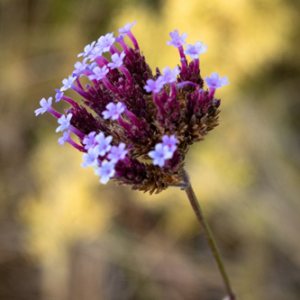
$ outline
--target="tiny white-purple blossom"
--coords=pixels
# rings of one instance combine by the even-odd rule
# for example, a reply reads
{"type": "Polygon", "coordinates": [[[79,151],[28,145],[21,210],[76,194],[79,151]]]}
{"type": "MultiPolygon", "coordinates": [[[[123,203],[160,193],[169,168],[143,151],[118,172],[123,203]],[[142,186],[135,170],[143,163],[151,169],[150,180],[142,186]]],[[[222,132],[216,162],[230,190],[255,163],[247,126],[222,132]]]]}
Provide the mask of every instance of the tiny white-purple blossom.
{"type": "Polygon", "coordinates": [[[94,79],[99,81],[100,80],[101,80],[107,76],[105,75],[109,72],[109,68],[108,70],[107,66],[103,66],[102,68],[98,67],[95,67],[93,70],[93,74],[88,76],[88,77],[90,80],[94,80],[94,79]]]}
{"type": "Polygon", "coordinates": [[[118,68],[122,66],[123,64],[123,60],[126,55],[124,51],[119,55],[118,53],[114,53],[111,57],[112,61],[111,63],[108,63],[108,66],[112,69],[118,68]]]}
{"type": "Polygon", "coordinates": [[[87,66],[88,66],[86,62],[88,58],[86,58],[82,61],[84,62],[79,62],[79,61],[74,64],[75,70],[73,72],[76,76],[80,76],[84,74],[81,74],[86,70],[87,66]]]}
{"type": "Polygon", "coordinates": [[[58,89],[55,89],[56,93],[55,98],[55,102],[59,102],[64,95],[64,92],[58,89]]]}
{"type": "Polygon", "coordinates": [[[99,176],[101,176],[99,181],[103,184],[106,184],[109,180],[115,173],[115,165],[113,162],[109,162],[106,160],[104,160],[99,168],[95,169],[95,174],[99,176]]]}
{"type": "Polygon", "coordinates": [[[177,66],[171,71],[170,67],[166,67],[163,69],[163,73],[162,78],[164,83],[171,83],[176,82],[177,78],[176,78],[177,76],[180,72],[180,70],[178,66],[177,66]]]}
{"type": "Polygon", "coordinates": [[[63,131],[68,129],[70,125],[70,121],[72,117],[72,114],[71,113],[67,115],[68,116],[64,115],[63,115],[57,120],[60,125],[56,130],[56,132],[63,131]]]}
{"type": "Polygon", "coordinates": [[[89,134],[85,136],[82,142],[85,146],[83,147],[87,150],[91,148],[94,148],[95,147],[97,143],[95,139],[96,132],[90,132],[89,134]]]}
{"type": "Polygon", "coordinates": [[[105,137],[104,133],[102,132],[99,133],[99,134],[95,136],[95,140],[97,144],[97,145],[94,147],[98,149],[97,150],[100,156],[104,156],[111,148],[111,146],[110,144],[113,138],[112,136],[105,137]]]}
{"type": "Polygon", "coordinates": [[[101,48],[102,52],[106,52],[110,51],[110,47],[114,44],[115,40],[115,38],[113,36],[113,31],[112,33],[108,33],[104,36],[102,36],[98,39],[97,46],[101,48]]]}
{"type": "Polygon", "coordinates": [[[184,50],[184,54],[189,55],[190,55],[191,59],[198,59],[200,54],[205,53],[207,50],[208,45],[201,45],[204,43],[200,41],[198,41],[194,44],[196,45],[188,45],[186,46],[186,50],[184,50]]]}
{"type": "Polygon", "coordinates": [[[119,43],[123,41],[124,39],[124,34],[120,34],[119,36],[115,38],[115,42],[119,43]]]}
{"type": "Polygon", "coordinates": [[[144,86],[144,88],[148,93],[150,92],[159,93],[162,88],[164,85],[164,81],[162,76],[159,76],[156,81],[149,79],[145,82],[148,84],[144,86]]]}
{"type": "Polygon", "coordinates": [[[167,45],[173,45],[173,46],[178,48],[178,47],[182,46],[187,43],[186,42],[185,40],[188,35],[184,31],[180,37],[179,33],[177,29],[173,31],[175,32],[170,32],[169,34],[172,40],[173,41],[167,41],[167,45]]]}
{"type": "Polygon", "coordinates": [[[84,52],[83,52],[77,55],[79,56],[76,57],[85,56],[83,57],[89,56],[94,48],[94,46],[96,42],[95,41],[93,42],[90,44],[89,44],[84,47],[84,52]]]}
{"type": "Polygon", "coordinates": [[[64,131],[63,134],[63,136],[58,139],[59,146],[60,145],[64,145],[64,143],[68,141],[70,137],[70,131],[64,131]]]}
{"type": "Polygon", "coordinates": [[[118,32],[122,34],[126,34],[131,30],[132,26],[134,26],[136,23],[136,21],[134,21],[130,24],[131,23],[127,23],[124,27],[119,29],[118,32]]]}
{"type": "Polygon", "coordinates": [[[52,102],[52,97],[49,97],[47,101],[45,98],[42,98],[40,101],[40,103],[41,107],[35,110],[35,114],[36,116],[40,114],[43,114],[51,108],[52,102]]]}
{"type": "Polygon", "coordinates": [[[108,159],[112,162],[116,163],[120,160],[125,158],[125,157],[128,152],[128,150],[125,150],[126,145],[125,143],[121,143],[117,146],[112,146],[112,147],[109,154],[108,155],[108,159]]]}
{"type": "Polygon", "coordinates": [[[98,149],[96,148],[90,148],[87,153],[84,153],[82,157],[84,161],[81,165],[84,168],[86,168],[90,166],[92,167],[96,167],[98,165],[98,161],[97,159],[99,155],[98,153],[98,149]]]}
{"type": "Polygon", "coordinates": [[[126,111],[126,109],[127,109],[125,104],[121,102],[119,102],[116,104],[115,104],[112,102],[111,102],[105,106],[107,110],[102,112],[103,118],[106,119],[110,118],[113,120],[117,120],[122,113],[126,111]]]}
{"type": "Polygon", "coordinates": [[[227,75],[221,78],[219,78],[219,74],[218,74],[214,72],[211,75],[211,77],[206,77],[205,79],[206,85],[210,88],[217,89],[215,88],[220,88],[224,85],[228,85],[229,84],[227,75]]]}
{"type": "Polygon", "coordinates": [[[94,61],[97,57],[103,56],[102,55],[103,52],[101,47],[97,46],[90,52],[90,53],[88,57],[89,60],[90,58],[90,61],[94,61]]]}
{"type": "Polygon", "coordinates": [[[153,160],[153,165],[157,165],[161,167],[163,167],[165,163],[165,160],[172,158],[173,154],[174,153],[170,151],[168,146],[164,146],[163,144],[159,143],[155,145],[155,150],[149,152],[148,154],[153,160]]]}
{"type": "Polygon", "coordinates": [[[174,136],[176,135],[171,135],[170,137],[166,135],[165,134],[162,138],[163,144],[163,146],[168,146],[169,150],[173,153],[175,152],[177,148],[176,143],[178,143],[178,139],[174,136]]]}
{"type": "Polygon", "coordinates": [[[63,91],[65,91],[71,88],[73,84],[74,80],[75,82],[75,77],[69,76],[69,77],[62,80],[63,86],[60,90],[63,91]]]}

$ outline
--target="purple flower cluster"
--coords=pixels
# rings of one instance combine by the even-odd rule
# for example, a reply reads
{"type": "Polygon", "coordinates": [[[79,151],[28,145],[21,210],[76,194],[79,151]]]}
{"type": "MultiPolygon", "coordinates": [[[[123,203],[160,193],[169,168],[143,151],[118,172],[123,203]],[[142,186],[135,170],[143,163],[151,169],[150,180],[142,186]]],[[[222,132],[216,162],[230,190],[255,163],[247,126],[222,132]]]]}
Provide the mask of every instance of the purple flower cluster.
{"type": "Polygon", "coordinates": [[[56,89],[55,102],[63,100],[72,106],[65,110],[65,114],[61,114],[52,108],[52,96],[47,101],[44,97],[40,102],[41,107],[35,111],[36,116],[47,111],[57,118],[59,125],[55,132],[63,131],[63,136],[58,139],[60,146],[67,142],[83,153],[83,167],[93,167],[101,183],[107,183],[111,178],[119,184],[131,185],[132,189],[154,192],[159,192],[170,186],[176,186],[182,182],[184,159],[190,145],[200,140],[218,124],[218,119],[220,100],[214,98],[215,90],[228,83],[227,77],[220,78],[216,72],[204,79],[209,91],[203,89],[204,82],[200,74],[199,55],[208,51],[200,40],[193,45],[187,45],[185,51],[183,47],[186,43],[187,34],[176,31],[170,33],[171,40],[166,43],[179,49],[180,64],[173,69],[166,67],[161,72],[157,67],[155,76],[141,53],[136,39],[130,30],[136,22],[127,24],[119,30],[119,36],[115,37],[113,33],[108,33],[85,47],[82,53],[77,55],[83,59],[75,63],[72,75],[62,81],[63,85],[60,89],[56,89]],[[79,104],[64,94],[69,90],[73,90],[82,97],[83,101],[79,104]],[[83,75],[90,81],[85,87],[80,80],[83,75]],[[127,36],[132,41],[133,48],[124,41],[127,36]],[[107,60],[103,54],[109,52],[111,56],[111,61],[107,60]],[[71,131],[79,141],[75,142],[70,135],[71,131]],[[186,55],[190,56],[192,60],[189,64],[186,55]],[[92,113],[87,110],[86,105],[92,113]]]}

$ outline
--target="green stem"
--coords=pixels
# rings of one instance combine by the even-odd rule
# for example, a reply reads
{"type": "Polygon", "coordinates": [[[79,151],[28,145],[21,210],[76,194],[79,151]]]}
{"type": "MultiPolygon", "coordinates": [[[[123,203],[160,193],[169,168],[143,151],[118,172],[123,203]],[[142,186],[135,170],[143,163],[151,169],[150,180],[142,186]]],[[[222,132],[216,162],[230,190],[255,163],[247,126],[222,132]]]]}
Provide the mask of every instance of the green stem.
{"type": "Polygon", "coordinates": [[[185,173],[184,180],[185,184],[183,188],[185,191],[193,209],[196,216],[201,226],[203,227],[205,235],[208,241],[210,247],[218,266],[220,272],[224,282],[228,295],[227,300],[236,300],[236,296],[231,287],[230,282],[225,269],[219,250],[213,235],[204,215],[199,203],[196,197],[192,187],[187,173],[185,173]]]}

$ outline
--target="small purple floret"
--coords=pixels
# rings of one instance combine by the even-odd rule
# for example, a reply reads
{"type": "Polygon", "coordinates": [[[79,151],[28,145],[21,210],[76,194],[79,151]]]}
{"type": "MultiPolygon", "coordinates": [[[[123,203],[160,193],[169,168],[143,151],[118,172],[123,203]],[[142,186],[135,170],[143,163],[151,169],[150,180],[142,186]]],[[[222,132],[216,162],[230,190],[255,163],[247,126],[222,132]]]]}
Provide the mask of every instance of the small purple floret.
{"type": "Polygon", "coordinates": [[[205,79],[206,85],[210,88],[217,89],[215,88],[220,88],[225,85],[227,85],[229,84],[227,75],[219,79],[219,74],[218,74],[214,72],[211,75],[211,77],[206,77],[205,79]]]}
{"type": "Polygon", "coordinates": [[[98,39],[97,46],[98,47],[103,51],[101,52],[106,52],[110,51],[110,47],[114,44],[115,40],[115,38],[113,36],[113,31],[112,33],[108,33],[104,36],[102,36],[98,39]]]}
{"type": "Polygon", "coordinates": [[[148,93],[150,92],[159,93],[162,88],[164,84],[164,81],[162,76],[160,76],[156,81],[149,79],[145,82],[148,84],[144,86],[144,88],[148,93]]]}
{"type": "Polygon", "coordinates": [[[64,143],[68,141],[70,137],[70,131],[64,131],[63,134],[63,136],[58,139],[59,146],[60,145],[64,145],[64,143]]]}
{"type": "Polygon", "coordinates": [[[70,114],[66,115],[68,116],[64,115],[63,115],[57,120],[60,125],[56,130],[56,132],[63,131],[69,129],[70,123],[72,116],[71,112],[70,114]]]}
{"type": "Polygon", "coordinates": [[[84,62],[79,62],[79,61],[74,64],[75,70],[73,71],[73,75],[75,76],[79,76],[83,75],[84,71],[86,70],[88,66],[86,62],[88,58],[86,58],[82,61],[84,62]]]}
{"type": "Polygon", "coordinates": [[[180,70],[178,66],[177,66],[171,71],[170,67],[165,67],[163,70],[162,81],[163,79],[164,84],[176,82],[177,78],[176,78],[177,76],[180,72],[180,70]]]}
{"type": "Polygon", "coordinates": [[[186,42],[185,40],[188,35],[184,32],[180,37],[178,30],[177,29],[173,31],[175,32],[170,32],[169,34],[172,40],[173,41],[167,41],[167,45],[172,45],[177,48],[186,44],[186,42]]]}
{"type": "Polygon", "coordinates": [[[126,105],[123,103],[119,102],[116,104],[115,104],[112,102],[108,104],[107,103],[106,108],[107,110],[102,112],[103,118],[106,119],[110,118],[113,120],[117,120],[122,113],[126,111],[126,105]]]}
{"type": "Polygon", "coordinates": [[[155,149],[154,151],[150,151],[148,154],[153,160],[153,165],[157,165],[161,167],[163,167],[165,163],[165,160],[172,158],[173,154],[169,149],[169,147],[164,145],[160,143],[158,144],[156,144],[155,149]]]}
{"type": "Polygon", "coordinates": [[[86,168],[90,166],[95,167],[98,165],[98,161],[97,159],[99,155],[98,150],[96,147],[94,148],[90,148],[87,153],[84,153],[82,159],[83,157],[84,162],[80,165],[84,168],[86,168]]]}
{"type": "Polygon", "coordinates": [[[109,69],[105,66],[101,68],[99,67],[95,67],[93,70],[93,74],[88,76],[89,79],[92,80],[99,80],[97,81],[101,80],[106,77],[106,75],[109,71],[109,69]]]}
{"type": "Polygon", "coordinates": [[[166,135],[165,134],[162,138],[163,144],[163,146],[168,146],[170,152],[174,153],[175,152],[177,148],[176,143],[178,143],[178,139],[174,136],[176,135],[171,135],[170,137],[166,135]]]}
{"type": "Polygon", "coordinates": [[[105,161],[102,162],[101,167],[100,167],[95,170],[95,174],[99,176],[101,176],[100,181],[102,184],[106,184],[109,180],[115,173],[115,165],[113,162],[109,162],[105,160],[105,161]]]}
{"type": "Polygon", "coordinates": [[[123,60],[126,55],[124,51],[119,55],[120,54],[116,53],[111,56],[112,62],[110,63],[108,63],[108,65],[111,69],[120,68],[123,64],[123,60]]]}
{"type": "Polygon", "coordinates": [[[95,132],[91,132],[86,136],[85,136],[82,142],[85,146],[83,147],[87,150],[96,146],[97,143],[95,139],[96,132],[94,131],[95,132]]]}
{"type": "Polygon", "coordinates": [[[41,108],[39,108],[35,110],[35,114],[36,116],[40,114],[43,114],[51,108],[52,102],[52,97],[49,97],[47,101],[44,97],[40,101],[41,108]]]}
{"type": "Polygon", "coordinates": [[[97,148],[98,153],[100,156],[104,156],[111,148],[111,146],[110,144],[113,138],[112,136],[104,137],[106,136],[102,133],[104,132],[100,132],[99,134],[95,136],[95,140],[97,144],[98,145],[94,148],[97,148]]]}
{"type": "Polygon", "coordinates": [[[94,48],[94,46],[96,42],[95,41],[93,42],[92,43],[85,46],[84,48],[84,52],[83,52],[79,54],[78,53],[78,57],[83,56],[85,57],[90,55],[92,51],[94,48]]]}
{"type": "Polygon", "coordinates": [[[125,143],[121,143],[117,146],[112,146],[112,147],[109,154],[108,155],[108,159],[112,162],[116,163],[120,160],[124,159],[126,155],[128,152],[128,150],[125,150],[126,145],[125,143]]]}
{"type": "Polygon", "coordinates": [[[208,45],[201,45],[204,43],[200,41],[198,41],[194,44],[196,45],[188,45],[187,44],[186,49],[183,54],[190,55],[191,59],[198,59],[200,54],[205,53],[207,50],[208,45]]]}
{"type": "Polygon", "coordinates": [[[70,76],[67,78],[62,80],[63,86],[61,89],[61,91],[65,91],[71,88],[75,80],[75,77],[70,76]]]}
{"type": "Polygon", "coordinates": [[[131,30],[132,26],[134,26],[136,23],[136,21],[132,22],[131,24],[129,23],[127,23],[124,27],[119,29],[118,32],[122,34],[126,34],[131,30]]]}
{"type": "Polygon", "coordinates": [[[62,98],[64,96],[64,92],[58,89],[55,89],[56,93],[55,98],[55,102],[59,102],[62,98]]]}

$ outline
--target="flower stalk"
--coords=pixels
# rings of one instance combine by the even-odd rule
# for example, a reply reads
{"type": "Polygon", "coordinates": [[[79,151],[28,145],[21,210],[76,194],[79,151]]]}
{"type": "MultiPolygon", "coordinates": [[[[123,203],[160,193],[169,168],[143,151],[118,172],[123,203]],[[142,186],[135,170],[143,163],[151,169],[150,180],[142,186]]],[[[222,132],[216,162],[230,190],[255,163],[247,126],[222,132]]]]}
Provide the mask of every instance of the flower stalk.
{"type": "Polygon", "coordinates": [[[225,300],[236,300],[236,296],[232,288],[224,265],[222,259],[219,248],[216,243],[215,239],[206,219],[192,187],[190,181],[188,174],[185,171],[184,175],[184,179],[185,185],[181,187],[186,193],[192,207],[196,216],[198,221],[202,227],[210,248],[218,266],[220,272],[223,279],[228,296],[225,300]]]}

